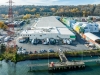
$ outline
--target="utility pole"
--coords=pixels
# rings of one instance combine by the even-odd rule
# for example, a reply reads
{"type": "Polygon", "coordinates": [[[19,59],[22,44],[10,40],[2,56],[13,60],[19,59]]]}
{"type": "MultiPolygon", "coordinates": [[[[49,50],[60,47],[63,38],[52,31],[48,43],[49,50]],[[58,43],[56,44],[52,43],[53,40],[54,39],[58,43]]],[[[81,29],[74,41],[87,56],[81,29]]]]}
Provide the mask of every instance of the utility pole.
{"type": "MultiPolygon", "coordinates": [[[[15,33],[14,29],[13,18],[13,16],[12,3],[15,3],[11,0],[10,0],[6,3],[9,3],[8,15],[8,19],[9,23],[7,26],[8,26],[8,31],[7,32],[8,36],[9,36],[11,37],[9,38],[14,37],[14,31],[15,33]]],[[[11,40],[13,41],[7,42],[8,48],[9,50],[9,45],[11,48],[11,45],[15,47],[16,45],[16,44],[15,40],[11,40]]]]}
{"type": "Polygon", "coordinates": [[[12,7],[12,3],[15,3],[11,0],[10,0],[6,3],[9,3],[9,9],[8,16],[8,20],[9,22],[13,22],[13,16],[12,7]]]}

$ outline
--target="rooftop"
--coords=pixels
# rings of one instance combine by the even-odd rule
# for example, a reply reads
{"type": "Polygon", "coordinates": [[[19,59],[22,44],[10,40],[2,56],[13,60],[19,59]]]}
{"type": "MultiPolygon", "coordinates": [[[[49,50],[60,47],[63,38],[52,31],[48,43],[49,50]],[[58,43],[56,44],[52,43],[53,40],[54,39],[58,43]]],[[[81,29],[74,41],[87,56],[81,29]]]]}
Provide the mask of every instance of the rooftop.
{"type": "Polygon", "coordinates": [[[22,34],[55,34],[68,35],[76,35],[67,28],[65,27],[39,27],[33,30],[26,30],[22,31],[21,35],[22,34]]]}
{"type": "Polygon", "coordinates": [[[96,35],[92,33],[88,33],[90,32],[83,34],[86,35],[86,36],[94,41],[98,39],[100,39],[100,37],[99,37],[96,35]]]}
{"type": "Polygon", "coordinates": [[[98,32],[94,32],[93,34],[99,37],[100,37],[100,31],[98,32]]]}
{"type": "Polygon", "coordinates": [[[57,29],[59,33],[59,34],[63,34],[64,36],[64,34],[67,35],[65,34],[70,35],[76,35],[74,33],[67,28],[64,27],[60,28],[58,27],[57,29]]]}
{"type": "Polygon", "coordinates": [[[51,16],[49,17],[43,17],[39,19],[36,25],[36,27],[67,27],[65,26],[61,23],[61,22],[57,20],[55,16],[51,16]]]}
{"type": "Polygon", "coordinates": [[[33,30],[25,30],[20,34],[38,34],[36,33],[44,34],[47,33],[45,34],[56,33],[57,35],[58,32],[56,28],[52,27],[53,28],[44,27],[40,27],[38,28],[37,28],[33,30]]]}

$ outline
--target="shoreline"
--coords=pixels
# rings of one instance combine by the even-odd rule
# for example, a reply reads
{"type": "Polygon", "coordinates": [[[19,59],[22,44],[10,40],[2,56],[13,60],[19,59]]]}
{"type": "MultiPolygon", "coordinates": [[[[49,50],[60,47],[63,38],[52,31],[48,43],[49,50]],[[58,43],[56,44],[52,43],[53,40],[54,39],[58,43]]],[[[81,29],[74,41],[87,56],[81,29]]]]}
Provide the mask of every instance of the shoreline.
{"type": "MultiPolygon", "coordinates": [[[[49,53],[35,54],[21,55],[17,55],[16,53],[14,54],[13,55],[8,57],[2,54],[1,58],[0,56],[0,61],[4,60],[9,61],[7,60],[11,60],[11,62],[17,63],[18,62],[28,60],[32,60],[45,59],[49,59],[47,58],[51,59],[55,58],[59,58],[59,57],[58,53],[49,53]],[[5,57],[4,58],[4,56],[5,56],[5,57]]],[[[85,50],[83,51],[70,51],[64,52],[65,56],[72,57],[79,57],[84,56],[82,57],[91,56],[100,56],[100,50],[85,50]]],[[[7,54],[12,55],[10,53],[7,54]]]]}

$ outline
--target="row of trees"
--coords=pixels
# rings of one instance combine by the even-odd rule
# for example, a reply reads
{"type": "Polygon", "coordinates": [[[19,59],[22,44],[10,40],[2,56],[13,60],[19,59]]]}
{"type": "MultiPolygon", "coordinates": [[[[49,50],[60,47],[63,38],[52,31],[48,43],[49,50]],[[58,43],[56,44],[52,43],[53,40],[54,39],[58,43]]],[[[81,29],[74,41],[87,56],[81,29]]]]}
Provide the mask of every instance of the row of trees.
{"type": "MultiPolygon", "coordinates": [[[[96,5],[83,5],[73,6],[75,5],[67,6],[39,6],[29,5],[17,6],[13,6],[13,13],[16,15],[23,15],[24,13],[24,15],[28,14],[35,15],[33,14],[38,14],[42,16],[58,15],[60,16],[64,15],[62,16],[70,16],[68,17],[73,16],[80,16],[81,18],[81,16],[96,15],[100,15],[100,9],[99,11],[100,5],[100,4],[96,5]]],[[[0,14],[7,14],[8,12],[8,6],[0,6],[0,14]]]]}

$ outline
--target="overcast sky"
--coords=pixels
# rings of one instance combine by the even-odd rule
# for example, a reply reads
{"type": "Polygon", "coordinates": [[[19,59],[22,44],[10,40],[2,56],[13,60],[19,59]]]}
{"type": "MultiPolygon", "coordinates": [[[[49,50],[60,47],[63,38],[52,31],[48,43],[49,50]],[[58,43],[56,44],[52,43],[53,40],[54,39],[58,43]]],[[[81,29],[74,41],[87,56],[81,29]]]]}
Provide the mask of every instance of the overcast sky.
{"type": "MultiPolygon", "coordinates": [[[[15,5],[80,5],[83,4],[81,5],[88,4],[100,4],[100,0],[13,0],[13,2],[16,2],[12,4],[15,5]]],[[[0,0],[0,5],[9,5],[5,2],[7,2],[10,0],[0,0]]]]}

